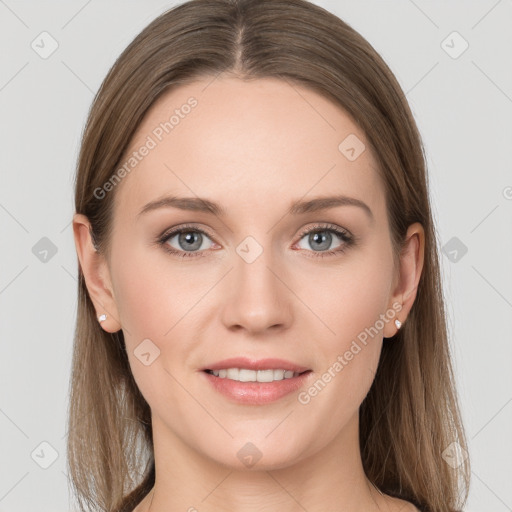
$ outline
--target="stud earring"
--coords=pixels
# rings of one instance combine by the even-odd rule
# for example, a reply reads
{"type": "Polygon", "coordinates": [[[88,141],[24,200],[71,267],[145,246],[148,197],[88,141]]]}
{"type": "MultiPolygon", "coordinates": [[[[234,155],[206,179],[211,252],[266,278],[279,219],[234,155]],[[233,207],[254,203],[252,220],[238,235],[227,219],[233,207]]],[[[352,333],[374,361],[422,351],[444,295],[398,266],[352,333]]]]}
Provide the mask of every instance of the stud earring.
{"type": "Polygon", "coordinates": [[[103,314],[99,316],[98,319],[100,323],[106,320],[107,316],[106,314],[103,314]]]}
{"type": "Polygon", "coordinates": [[[398,330],[399,329],[400,329],[402,325],[402,323],[397,319],[395,319],[395,324],[398,330]]]}

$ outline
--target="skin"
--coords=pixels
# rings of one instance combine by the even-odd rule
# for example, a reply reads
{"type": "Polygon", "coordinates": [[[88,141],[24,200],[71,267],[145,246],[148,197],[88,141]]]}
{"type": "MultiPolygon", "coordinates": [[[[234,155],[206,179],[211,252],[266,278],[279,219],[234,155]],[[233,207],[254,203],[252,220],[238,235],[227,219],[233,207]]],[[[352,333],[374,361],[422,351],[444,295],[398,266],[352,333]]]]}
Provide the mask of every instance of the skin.
{"type": "MultiPolygon", "coordinates": [[[[215,392],[199,370],[213,362],[240,355],[256,358],[279,357],[312,369],[306,389],[349,349],[355,337],[398,303],[402,309],[394,316],[404,323],[414,301],[423,264],[424,234],[421,224],[410,225],[398,268],[394,267],[383,186],[364,134],[343,109],[311,90],[274,79],[243,80],[233,77],[204,78],[166,93],[152,106],[131,142],[129,153],[140,147],[155,128],[193,95],[199,103],[116,187],[110,259],[93,250],[87,217],[76,213],[73,224],[77,253],[96,312],[109,315],[101,325],[108,333],[123,329],[133,375],[152,412],[156,476],[155,489],[135,508],[136,512],[281,510],[285,512],[339,510],[356,512],[417,510],[410,503],[377,493],[363,473],[358,438],[358,411],[374,377],[383,343],[398,330],[391,319],[307,405],[300,404],[296,392],[267,405],[240,405],[215,392]],[[186,223],[208,231],[200,250],[204,255],[182,258],[168,253],[153,241],[167,229],[186,223]],[[222,205],[227,216],[167,207],[136,217],[145,204],[166,194],[206,198],[222,205]],[[373,213],[373,220],[358,206],[343,206],[297,215],[286,214],[291,201],[335,194],[347,195],[365,202],[373,213]],[[329,223],[348,231],[359,241],[350,247],[333,232],[330,246],[315,251],[314,240],[300,232],[319,223],[329,223]],[[350,162],[337,147],[350,134],[355,134],[368,148],[350,162]],[[263,253],[249,264],[235,250],[248,235],[261,245],[263,253]],[[134,354],[135,348],[148,337],[161,354],[147,367],[134,354]],[[254,467],[246,467],[236,454],[249,441],[263,454],[254,467]],[[329,257],[317,254],[344,246],[346,250],[329,257]]],[[[165,243],[186,253],[187,246],[175,236],[165,243]]]]}

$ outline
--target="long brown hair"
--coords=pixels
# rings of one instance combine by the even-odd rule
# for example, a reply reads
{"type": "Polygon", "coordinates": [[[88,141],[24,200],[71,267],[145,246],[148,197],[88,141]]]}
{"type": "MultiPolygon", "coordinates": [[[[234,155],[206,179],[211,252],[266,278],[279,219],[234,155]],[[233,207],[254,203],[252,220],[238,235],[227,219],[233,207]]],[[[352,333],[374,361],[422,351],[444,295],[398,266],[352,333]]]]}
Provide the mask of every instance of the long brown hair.
{"type": "MultiPolygon", "coordinates": [[[[383,492],[412,502],[424,512],[455,512],[466,502],[469,483],[469,463],[462,458],[459,466],[445,462],[443,454],[452,445],[467,450],[454,383],[448,340],[435,230],[429,200],[424,150],[413,116],[396,78],[371,45],[342,19],[304,0],[192,0],[164,12],[140,33],[114,63],[95,98],[84,130],[75,183],[76,212],[88,216],[97,250],[108,256],[115,189],[101,199],[94,192],[111,178],[142,119],[157,98],[170,89],[200,78],[224,73],[244,80],[273,77],[310,88],[345,109],[362,129],[378,162],[385,187],[386,201],[395,258],[399,255],[408,225],[420,221],[425,231],[425,259],[415,301],[406,322],[393,341],[384,343],[379,367],[370,391],[360,407],[360,447],[366,476],[383,492]]],[[[128,361],[122,331],[110,335],[100,327],[79,265],[78,303],[69,409],[68,455],[70,479],[81,510],[131,511],[152,488],[155,478],[150,409],[134,381],[128,361]]]]}

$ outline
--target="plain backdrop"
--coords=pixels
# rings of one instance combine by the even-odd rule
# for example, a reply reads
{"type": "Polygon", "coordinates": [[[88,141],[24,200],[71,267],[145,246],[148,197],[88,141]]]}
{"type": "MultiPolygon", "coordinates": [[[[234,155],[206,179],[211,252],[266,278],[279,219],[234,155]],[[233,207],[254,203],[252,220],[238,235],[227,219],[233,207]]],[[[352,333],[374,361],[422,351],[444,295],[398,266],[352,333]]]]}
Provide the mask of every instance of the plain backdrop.
{"type": "MultiPolygon", "coordinates": [[[[72,510],[66,475],[66,415],[73,333],[76,315],[77,261],[70,222],[74,211],[72,185],[81,133],[93,97],[117,56],[145,26],[176,2],[159,0],[45,2],[0,0],[0,144],[0,221],[2,240],[0,255],[0,512],[55,512],[72,510]]],[[[428,156],[431,194],[439,237],[451,343],[473,470],[468,512],[512,511],[512,157],[512,0],[461,0],[315,1],[343,19],[363,35],[384,58],[400,82],[416,118],[428,156]]]]}

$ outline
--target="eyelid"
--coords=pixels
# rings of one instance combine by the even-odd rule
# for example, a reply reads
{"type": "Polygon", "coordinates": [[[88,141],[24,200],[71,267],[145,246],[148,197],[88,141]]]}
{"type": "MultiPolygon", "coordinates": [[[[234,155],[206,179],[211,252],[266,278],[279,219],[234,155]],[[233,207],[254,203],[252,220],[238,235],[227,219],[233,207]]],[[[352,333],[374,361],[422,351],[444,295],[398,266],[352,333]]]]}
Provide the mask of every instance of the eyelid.
{"type": "Polygon", "coordinates": [[[354,238],[352,234],[346,229],[331,223],[325,222],[320,222],[313,225],[314,226],[309,226],[303,229],[299,234],[299,239],[303,237],[303,236],[312,232],[324,230],[327,231],[333,231],[340,234],[340,237],[343,233],[347,238],[354,238]]]}
{"type": "Polygon", "coordinates": [[[209,232],[209,230],[198,226],[194,224],[185,224],[181,225],[166,229],[158,238],[159,241],[168,239],[171,235],[175,235],[181,232],[186,230],[195,231],[205,234],[214,240],[214,236],[209,232]]]}
{"type": "Polygon", "coordinates": [[[333,256],[339,256],[351,247],[357,245],[359,240],[346,229],[334,224],[327,222],[320,222],[313,225],[314,226],[309,226],[303,229],[298,236],[298,241],[294,244],[294,248],[301,241],[303,237],[311,233],[326,231],[333,232],[342,242],[340,246],[334,249],[323,251],[316,251],[300,249],[300,251],[304,251],[306,256],[312,258],[323,258],[333,256]]]}
{"type": "Polygon", "coordinates": [[[164,250],[174,255],[183,256],[190,256],[194,257],[205,256],[208,250],[196,251],[182,251],[168,245],[166,241],[184,232],[191,231],[203,234],[210,238],[214,244],[217,244],[213,235],[208,231],[210,230],[198,226],[194,224],[184,224],[167,229],[156,239],[156,243],[164,247],[164,250]]]}
{"type": "MultiPolygon", "coordinates": [[[[352,234],[346,229],[328,222],[318,222],[311,226],[306,227],[301,230],[297,236],[301,239],[304,235],[313,231],[323,229],[336,231],[346,235],[349,238],[354,238],[352,234]]],[[[158,240],[166,239],[173,234],[176,234],[187,229],[197,231],[207,235],[211,238],[215,239],[214,235],[206,228],[199,227],[195,224],[184,224],[175,227],[166,229],[162,234],[158,236],[158,240]]]]}
{"type": "MultiPolygon", "coordinates": [[[[343,243],[342,247],[329,251],[305,251],[316,253],[316,255],[310,257],[321,257],[343,252],[351,245],[355,245],[358,239],[346,229],[328,222],[318,222],[302,229],[298,235],[298,240],[292,245],[294,246],[306,235],[312,232],[328,231],[332,231],[341,239],[343,243]]],[[[167,229],[157,238],[157,242],[164,247],[169,239],[183,232],[190,231],[198,232],[206,235],[215,243],[217,243],[214,237],[209,230],[187,222],[186,224],[180,225],[167,229]]],[[[185,256],[198,257],[205,256],[208,250],[196,251],[182,251],[169,246],[164,248],[167,252],[180,256],[185,256]]]]}

